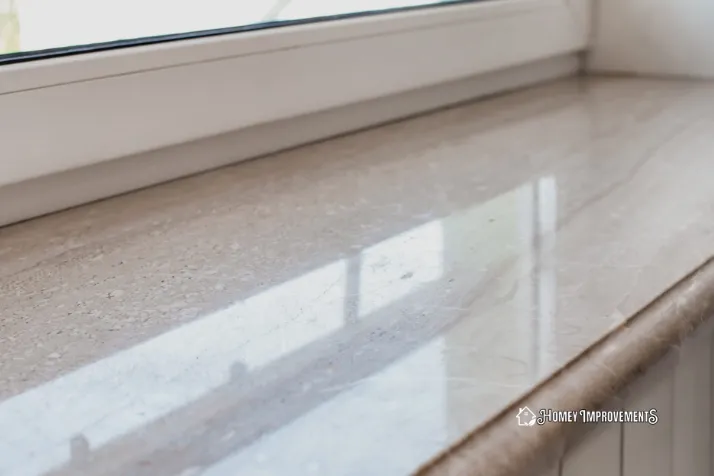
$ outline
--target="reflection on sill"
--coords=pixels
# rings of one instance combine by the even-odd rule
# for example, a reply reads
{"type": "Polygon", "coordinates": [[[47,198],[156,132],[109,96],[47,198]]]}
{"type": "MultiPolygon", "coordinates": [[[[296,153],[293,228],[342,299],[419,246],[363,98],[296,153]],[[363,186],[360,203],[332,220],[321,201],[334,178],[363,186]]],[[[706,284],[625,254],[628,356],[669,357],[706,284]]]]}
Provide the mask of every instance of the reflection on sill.
{"type": "Polygon", "coordinates": [[[269,1],[247,0],[240,1],[218,0],[204,0],[200,2],[181,0],[108,0],[99,2],[91,0],[0,0],[0,54],[35,51],[58,48],[212,30],[275,22],[296,20],[453,2],[455,0],[350,0],[332,3],[321,0],[275,0],[269,1]]]}
{"type": "MultiPolygon", "coordinates": [[[[472,385],[489,386],[491,367],[473,356],[490,354],[473,346],[475,341],[494,348],[515,347],[533,367],[518,370],[524,388],[540,376],[539,366],[548,344],[555,287],[552,238],[557,218],[555,180],[547,177],[461,212],[420,226],[367,249],[352,258],[339,260],[219,311],[0,403],[0,427],[12,428],[0,445],[0,474],[38,474],[88,464],[101,464],[101,458],[89,458],[135,431],[145,431],[163,417],[165,426],[188,424],[191,414],[182,416],[180,411],[203,402],[215,409],[215,401],[208,397],[268,374],[307,385],[310,409],[287,408],[288,416],[273,433],[256,442],[235,440],[246,448],[208,471],[207,475],[243,474],[241,468],[256,465],[279,474],[296,461],[310,461],[310,453],[339,443],[327,440],[336,430],[354,439],[355,453],[344,450],[352,443],[340,440],[339,458],[357,458],[366,441],[398,441],[394,434],[410,424],[417,442],[404,451],[422,456],[442,448],[445,442],[463,435],[460,426],[471,424],[469,405],[461,406],[457,397],[472,385]],[[453,276],[466,270],[471,280],[490,280],[486,272],[516,255],[528,256],[521,272],[533,273],[533,290],[521,286],[509,297],[516,306],[506,314],[476,317],[450,322],[438,310],[419,323],[405,309],[441,300],[452,290],[453,276]],[[386,352],[376,347],[366,378],[334,388],[312,375],[294,375],[295,361],[316,356],[305,351],[312,346],[323,361],[340,352],[355,358],[369,349],[353,343],[371,329],[385,331],[391,323],[396,329],[411,325],[424,330],[405,334],[415,342],[370,341],[370,345],[391,347],[386,352]],[[520,320],[527,331],[533,323],[536,328],[522,336],[481,336],[483,319],[495,318],[520,320]],[[401,397],[410,399],[410,406],[383,408],[401,397]],[[357,297],[356,323],[346,316],[357,297]],[[368,437],[377,430],[383,440],[368,437]],[[299,437],[306,434],[315,435],[314,441],[299,437]],[[434,339],[432,327],[442,334],[434,339]],[[333,343],[346,343],[339,351],[333,343]],[[276,449],[292,447],[291,453],[276,449]],[[311,388],[316,381],[324,387],[311,388]]],[[[334,468],[354,467],[350,461],[333,459],[334,468]]],[[[250,408],[251,412],[261,414],[261,408],[250,408]]],[[[257,429],[246,428],[248,436],[257,429]]]]}
{"type": "Polygon", "coordinates": [[[367,459],[364,455],[379,455],[385,451],[400,453],[436,454],[449,438],[448,411],[449,377],[446,362],[448,355],[448,340],[441,338],[433,341],[372,377],[343,388],[338,395],[274,433],[201,472],[201,476],[231,476],[243,474],[356,474],[411,474],[413,467],[385,467],[385,460],[367,459]],[[330,468],[320,465],[324,451],[336,457],[330,459],[330,468]],[[410,395],[408,402],[398,400],[395,395],[410,395]],[[415,435],[419,441],[403,438],[404,434],[415,435]],[[334,438],[335,434],[343,435],[337,442],[334,438]],[[308,467],[301,467],[300,462],[307,462],[308,467]],[[389,441],[388,450],[382,445],[389,441]]]}
{"type": "Polygon", "coordinates": [[[444,243],[443,229],[441,221],[437,220],[390,239],[365,250],[361,255],[361,261],[359,285],[359,316],[366,316],[407,295],[424,285],[440,279],[444,273],[443,265],[444,243]]]}

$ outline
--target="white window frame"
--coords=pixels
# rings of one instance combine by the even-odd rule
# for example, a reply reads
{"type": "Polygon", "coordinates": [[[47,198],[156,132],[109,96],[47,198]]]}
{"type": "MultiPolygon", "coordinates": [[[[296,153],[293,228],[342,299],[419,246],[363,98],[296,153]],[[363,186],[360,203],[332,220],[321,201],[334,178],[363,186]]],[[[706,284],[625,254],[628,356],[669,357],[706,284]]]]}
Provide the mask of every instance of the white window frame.
{"type": "Polygon", "coordinates": [[[393,13],[151,45],[7,65],[0,68],[0,186],[206,138],[233,131],[314,113],[583,50],[589,42],[589,0],[495,0],[484,2],[393,13]]]}

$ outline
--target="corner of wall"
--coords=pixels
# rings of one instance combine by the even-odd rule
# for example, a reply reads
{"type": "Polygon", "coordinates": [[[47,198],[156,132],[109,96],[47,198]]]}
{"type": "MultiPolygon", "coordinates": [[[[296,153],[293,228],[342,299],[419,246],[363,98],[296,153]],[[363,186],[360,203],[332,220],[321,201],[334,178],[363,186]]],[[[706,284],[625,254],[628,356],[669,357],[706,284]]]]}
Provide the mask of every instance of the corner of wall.
{"type": "Polygon", "coordinates": [[[594,0],[592,41],[587,60],[587,71],[593,73],[620,73],[636,75],[677,76],[696,78],[714,78],[714,2],[707,0],[680,0],[676,1],[654,0],[594,0]]]}

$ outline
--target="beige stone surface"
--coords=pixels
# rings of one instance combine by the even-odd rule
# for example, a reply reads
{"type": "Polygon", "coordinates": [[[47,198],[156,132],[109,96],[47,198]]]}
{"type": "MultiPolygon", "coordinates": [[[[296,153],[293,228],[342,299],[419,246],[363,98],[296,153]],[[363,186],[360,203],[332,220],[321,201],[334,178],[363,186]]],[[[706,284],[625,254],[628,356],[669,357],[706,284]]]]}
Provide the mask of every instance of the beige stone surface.
{"type": "Polygon", "coordinates": [[[259,475],[404,475],[418,470],[467,474],[489,450],[475,440],[510,448],[508,460],[471,474],[512,474],[532,456],[526,449],[557,442],[562,435],[556,427],[520,437],[514,413],[493,419],[530,398],[540,406],[598,404],[633,374],[623,363],[612,381],[596,371],[598,360],[577,358],[614,330],[606,351],[618,362],[648,362],[709,315],[712,279],[693,278],[669,300],[690,311],[660,313],[640,326],[657,326],[659,339],[620,330],[627,320],[710,257],[714,248],[714,94],[713,84],[630,79],[592,79],[563,81],[346,136],[0,229],[0,475],[212,476],[259,475]],[[577,393],[549,378],[569,364],[569,378],[596,378],[588,393],[577,393]]]}

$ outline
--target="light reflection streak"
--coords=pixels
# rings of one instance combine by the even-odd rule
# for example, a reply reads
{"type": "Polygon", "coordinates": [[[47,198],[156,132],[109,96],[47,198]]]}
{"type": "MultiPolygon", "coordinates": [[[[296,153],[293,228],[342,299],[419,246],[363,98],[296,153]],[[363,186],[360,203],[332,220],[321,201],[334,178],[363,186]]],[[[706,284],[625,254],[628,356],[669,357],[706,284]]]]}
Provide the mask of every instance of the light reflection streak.
{"type": "MultiPolygon", "coordinates": [[[[300,349],[343,331],[350,322],[345,311],[354,291],[358,292],[360,321],[438,282],[442,287],[447,271],[465,266],[475,279],[475,269],[488,269],[515,253],[532,257],[538,292],[514,295],[513,300],[527,299],[526,307],[536,309],[537,333],[529,336],[497,336],[490,344],[520,347],[536,375],[543,365],[554,313],[554,237],[557,215],[555,180],[549,178],[524,186],[465,211],[420,226],[365,249],[358,256],[334,262],[233,305],[92,364],[0,403],[0,428],[13,429],[0,435],[0,474],[36,476],[73,460],[85,460],[96,450],[202,398],[239,378],[246,378],[269,365],[289,358],[300,349]],[[540,245],[530,250],[535,235],[540,236],[540,245]],[[518,229],[518,223],[532,223],[536,225],[518,229]],[[237,375],[236,368],[245,370],[246,375],[237,375]],[[536,362],[527,355],[534,350],[536,362]]],[[[332,452],[331,465],[361,468],[359,455],[380,453],[379,444],[399,444],[390,432],[409,430],[414,437],[404,449],[431,455],[459,430],[451,430],[449,421],[469,422],[449,391],[454,385],[503,386],[494,376],[498,370],[474,365],[473,359],[458,358],[480,335],[479,319],[471,319],[459,331],[433,339],[368,378],[336,392],[334,396],[277,431],[212,467],[205,476],[236,474],[236,468],[248,468],[266,453],[272,454],[272,471],[315,457],[329,445],[341,445],[332,452]],[[408,408],[391,408],[398,394],[410,400],[408,408]],[[312,443],[299,435],[318,435],[312,443]],[[329,440],[337,431],[344,438],[329,440]],[[278,448],[292,447],[278,456],[278,448]],[[382,439],[368,437],[378,431],[382,439]],[[353,445],[355,450],[345,450],[344,445],[353,445]]],[[[505,310],[479,318],[521,319],[529,314],[505,310]]]]}

